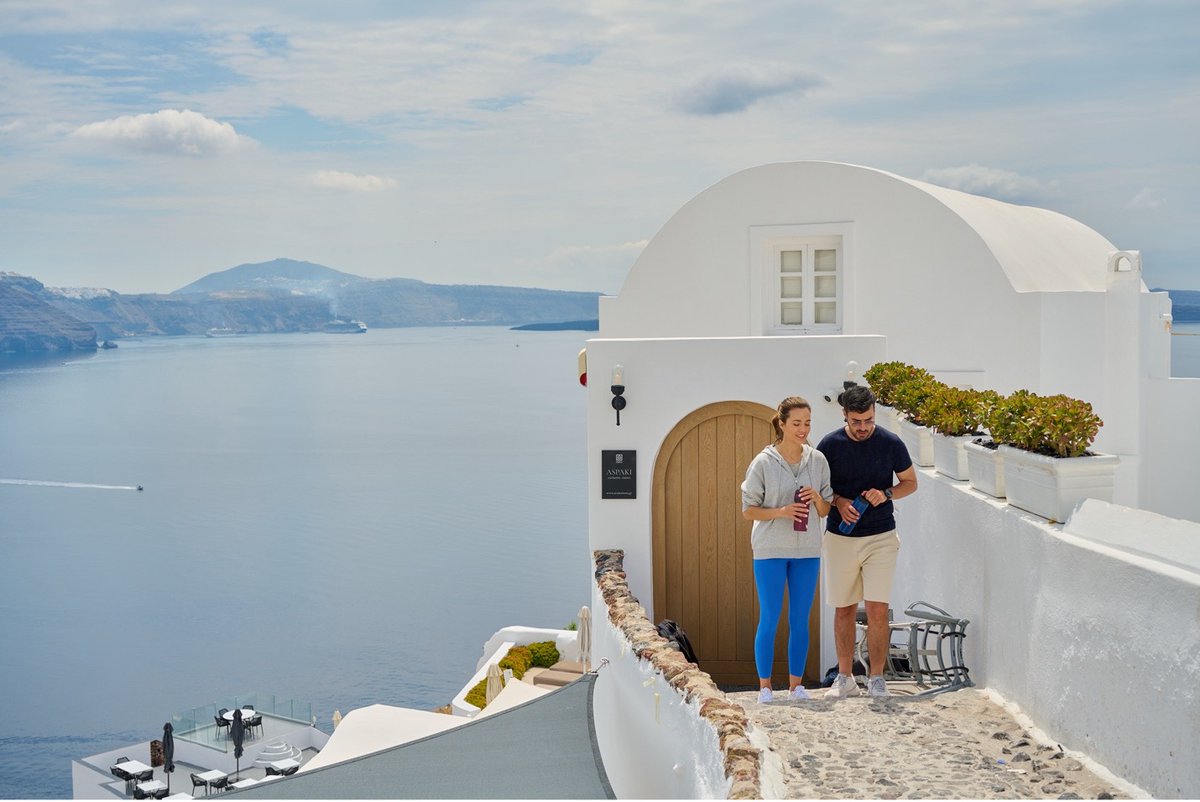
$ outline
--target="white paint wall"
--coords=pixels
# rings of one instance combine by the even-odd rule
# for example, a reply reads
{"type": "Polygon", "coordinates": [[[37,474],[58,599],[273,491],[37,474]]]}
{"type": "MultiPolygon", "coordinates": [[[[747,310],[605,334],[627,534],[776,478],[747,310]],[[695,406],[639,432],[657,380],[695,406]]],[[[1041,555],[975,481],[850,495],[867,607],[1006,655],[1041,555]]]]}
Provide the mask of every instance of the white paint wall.
{"type": "MultiPolygon", "coordinates": [[[[662,617],[653,611],[650,488],[659,447],[672,428],[689,413],[710,403],[731,400],[752,400],[772,408],[789,395],[804,395],[813,406],[812,443],[842,423],[841,408],[823,398],[827,393],[835,400],[849,360],[867,366],[886,357],[883,337],[799,337],[631,340],[592,340],[588,342],[588,447],[589,549],[623,548],[631,590],[656,621],[662,617]],[[601,500],[600,454],[603,449],[637,449],[637,499],[601,500]],[[609,381],[613,364],[624,365],[628,406],[621,414],[621,426],[616,426],[609,381]]],[[[831,651],[832,635],[822,638],[831,651]]]]}
{"type": "MultiPolygon", "coordinates": [[[[1121,777],[1160,797],[1200,797],[1200,570],[1153,560],[1112,544],[1139,544],[1139,529],[1161,531],[1167,524],[1158,516],[1089,499],[1063,528],[1012,508],[926,470],[921,470],[919,493],[897,504],[902,547],[892,602],[898,618],[912,601],[924,600],[970,620],[964,652],[974,680],[1018,704],[1038,726],[1066,747],[1084,752],[1121,777]]],[[[1165,537],[1200,539],[1200,525],[1173,520],[1165,537]]]]}
{"type": "Polygon", "coordinates": [[[594,699],[594,724],[606,771],[618,799],[725,799],[733,782],[724,776],[723,757],[714,727],[699,715],[698,705],[686,703],[657,670],[631,652],[621,632],[609,621],[605,602],[593,584],[593,663],[598,667],[604,658],[610,663],[600,668],[594,699]]]}
{"type": "Polygon", "coordinates": [[[1052,212],[1017,207],[909,181],[872,169],[830,163],[801,162],[757,167],[730,176],[691,200],[658,231],[633,267],[619,296],[601,299],[602,337],[717,337],[762,334],[750,311],[761,303],[754,296],[759,266],[750,264],[752,226],[831,224],[850,231],[844,273],[843,334],[887,334],[891,358],[917,363],[935,370],[988,369],[998,390],[1039,387],[1039,345],[1042,341],[1039,293],[1017,293],[1005,270],[1026,272],[1033,283],[1038,275],[1067,270],[1079,275],[1079,289],[1103,289],[1107,255],[1114,247],[1097,233],[1052,212]],[[1004,251],[1010,263],[1002,265],[994,253],[1004,230],[997,217],[1016,226],[1004,251]],[[973,209],[976,222],[988,222],[988,242],[956,212],[973,209]],[[1068,249],[1048,234],[1057,231],[1070,242],[1068,249]]]}

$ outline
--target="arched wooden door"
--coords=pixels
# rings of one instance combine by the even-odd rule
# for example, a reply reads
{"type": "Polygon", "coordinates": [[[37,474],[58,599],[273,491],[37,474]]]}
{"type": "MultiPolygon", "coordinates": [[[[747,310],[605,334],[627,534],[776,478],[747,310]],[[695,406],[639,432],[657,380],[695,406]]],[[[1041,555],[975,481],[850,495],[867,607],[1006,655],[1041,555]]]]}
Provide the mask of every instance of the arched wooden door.
{"type": "MultiPolygon", "coordinates": [[[[757,685],[753,646],[759,608],[753,580],[750,523],[741,517],[741,483],[751,459],[773,439],[770,423],[774,410],[759,403],[728,401],[707,405],[686,416],[668,434],[656,460],[652,484],[654,600],[654,620],[673,619],[686,631],[702,668],[721,686],[757,685]]],[[[810,620],[810,645],[805,674],[806,682],[819,678],[819,587],[810,620]]],[[[773,672],[777,688],[786,686],[787,611],[785,606],[777,634],[773,672]]]]}

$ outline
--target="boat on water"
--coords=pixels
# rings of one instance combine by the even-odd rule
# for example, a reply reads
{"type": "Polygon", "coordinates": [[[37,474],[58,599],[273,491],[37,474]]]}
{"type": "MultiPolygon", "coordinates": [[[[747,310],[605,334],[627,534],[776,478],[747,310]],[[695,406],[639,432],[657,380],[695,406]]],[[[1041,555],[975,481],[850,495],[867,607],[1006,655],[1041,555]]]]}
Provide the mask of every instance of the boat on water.
{"type": "Polygon", "coordinates": [[[344,333],[361,334],[366,332],[367,328],[366,324],[359,320],[335,319],[324,324],[323,330],[328,333],[344,333]]]}
{"type": "Polygon", "coordinates": [[[233,337],[238,335],[240,333],[231,328],[225,327],[214,327],[207,330],[204,336],[211,338],[233,337]]]}
{"type": "MultiPolygon", "coordinates": [[[[1088,226],[1049,210],[1018,206],[855,165],[800,161],[746,169],[706,189],[668,220],[638,257],[620,295],[600,298],[600,328],[579,360],[586,383],[591,626],[572,643],[566,634],[496,630],[472,679],[440,718],[373,711],[375,725],[337,729],[297,773],[246,795],[320,799],[330,783],[378,797],[437,796],[435,782],[461,772],[479,750],[512,740],[550,766],[563,767],[573,741],[528,746],[526,733],[565,732],[562,701],[569,701],[596,760],[591,795],[639,798],[775,798],[773,755],[753,741],[753,713],[723,691],[753,682],[754,597],[748,522],[742,520],[737,486],[751,457],[770,440],[771,405],[796,393],[810,399],[814,434],[842,426],[837,392],[877,362],[900,360],[920,366],[954,387],[1071,395],[1091,402],[1105,422],[1094,448],[1120,458],[1114,480],[1093,485],[1062,521],[1038,516],[930,466],[918,466],[919,490],[895,505],[902,544],[890,604],[898,619],[923,600],[971,623],[960,648],[974,684],[1003,697],[1061,750],[1086,756],[1146,797],[1200,797],[1200,702],[1182,691],[1200,686],[1200,663],[1193,659],[1200,588],[1200,506],[1187,469],[1200,446],[1200,428],[1177,425],[1200,406],[1200,380],[1170,377],[1171,299],[1145,287],[1139,252],[1121,250],[1088,226]],[[586,700],[551,691],[523,701],[481,720],[465,697],[516,644],[554,637],[564,655],[589,665],[586,700]],[[689,664],[655,629],[666,618],[685,629],[699,662],[689,664]],[[438,739],[473,731],[483,746],[436,749],[438,739]],[[415,738],[409,751],[397,733],[401,718],[415,738]],[[621,417],[614,417],[614,387],[622,393],[621,417]]],[[[817,599],[805,678],[814,687],[835,659],[832,607],[817,599]]],[[[475,789],[445,795],[491,797],[537,772],[511,776],[499,760],[475,789]]],[[[92,773],[103,779],[107,754],[92,773]]],[[[589,773],[572,762],[573,778],[589,773]]]]}

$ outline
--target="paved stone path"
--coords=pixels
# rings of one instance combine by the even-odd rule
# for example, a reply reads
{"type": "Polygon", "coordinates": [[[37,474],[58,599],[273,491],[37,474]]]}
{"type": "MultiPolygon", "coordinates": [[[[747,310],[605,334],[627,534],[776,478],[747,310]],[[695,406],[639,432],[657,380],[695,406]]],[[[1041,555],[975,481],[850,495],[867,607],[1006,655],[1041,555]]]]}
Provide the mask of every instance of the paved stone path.
{"type": "Polygon", "coordinates": [[[756,692],[729,692],[728,697],[745,708],[753,724],[753,737],[764,751],[763,793],[766,798],[805,799],[1129,799],[1129,794],[1101,778],[1056,745],[1036,743],[1015,719],[980,690],[968,689],[922,699],[904,695],[906,688],[890,683],[897,695],[882,701],[861,696],[832,702],[821,699],[822,689],[813,690],[814,700],[806,702],[781,701],[781,692],[771,704],[759,705],[756,692]]]}

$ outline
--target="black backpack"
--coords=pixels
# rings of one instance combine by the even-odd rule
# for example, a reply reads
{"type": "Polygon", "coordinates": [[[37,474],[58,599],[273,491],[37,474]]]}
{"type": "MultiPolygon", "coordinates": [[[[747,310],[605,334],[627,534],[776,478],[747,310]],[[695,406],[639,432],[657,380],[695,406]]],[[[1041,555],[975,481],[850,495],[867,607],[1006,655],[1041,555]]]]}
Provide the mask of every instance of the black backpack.
{"type": "Polygon", "coordinates": [[[665,619],[657,625],[658,633],[680,651],[687,660],[695,665],[699,663],[685,631],[674,620],[665,619]]]}

